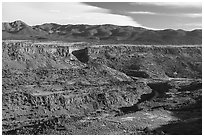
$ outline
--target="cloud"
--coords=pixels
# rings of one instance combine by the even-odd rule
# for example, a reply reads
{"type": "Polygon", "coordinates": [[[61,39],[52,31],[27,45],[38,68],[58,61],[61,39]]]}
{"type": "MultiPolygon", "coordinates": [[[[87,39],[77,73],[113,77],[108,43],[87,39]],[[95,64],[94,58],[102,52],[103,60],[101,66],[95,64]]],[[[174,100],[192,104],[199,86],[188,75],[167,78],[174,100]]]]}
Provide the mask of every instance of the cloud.
{"type": "Polygon", "coordinates": [[[94,25],[109,24],[113,24],[123,26],[132,26],[141,27],[142,25],[133,20],[131,17],[124,15],[112,14],[110,10],[93,6],[88,5],[83,3],[73,3],[73,4],[69,6],[72,7],[72,11],[64,13],[62,14],[64,15],[59,15],[62,17],[57,21],[60,22],[67,22],[70,24],[89,24],[94,25]]]}
{"type": "Polygon", "coordinates": [[[191,7],[202,8],[202,3],[200,2],[139,2],[135,3],[133,2],[130,4],[135,5],[136,4],[145,5],[149,5],[164,6],[179,7],[191,7]]]}
{"type": "Polygon", "coordinates": [[[139,14],[146,15],[158,15],[162,16],[160,15],[165,16],[171,16],[180,17],[184,17],[195,18],[202,17],[202,13],[174,13],[176,14],[162,13],[151,12],[145,11],[132,11],[127,13],[132,14],[136,14],[141,15],[139,14]]]}
{"type": "Polygon", "coordinates": [[[202,24],[200,23],[188,23],[184,24],[177,24],[179,25],[192,26],[194,26],[202,28],[202,24]]]}
{"type": "Polygon", "coordinates": [[[153,15],[158,14],[154,12],[142,11],[132,11],[127,13],[134,14],[144,14],[153,15]]]}
{"type": "Polygon", "coordinates": [[[111,24],[127,26],[127,25],[140,27],[141,25],[132,19],[131,17],[124,15],[111,14],[111,11],[107,9],[97,7],[77,2],[72,3],[70,2],[34,2],[30,3],[22,2],[16,3],[10,2],[12,3],[4,3],[3,6],[2,20],[8,22],[16,20],[22,20],[29,24],[30,25],[42,24],[43,23],[50,22],[62,24],[93,24],[91,25],[98,24],[111,24]]]}
{"type": "Polygon", "coordinates": [[[193,23],[179,23],[175,25],[175,27],[180,28],[182,27],[185,28],[190,31],[197,29],[202,29],[202,24],[200,23],[195,23],[197,22],[193,23]]]}
{"type": "Polygon", "coordinates": [[[202,13],[190,13],[188,14],[183,14],[183,16],[195,18],[200,17],[202,17],[202,13]]]}
{"type": "Polygon", "coordinates": [[[66,18],[63,19],[63,22],[69,22],[71,24],[88,24],[92,25],[111,24],[123,26],[129,26],[142,27],[142,25],[138,23],[131,18],[127,16],[121,15],[112,14],[108,13],[104,14],[105,13],[83,13],[83,14],[76,16],[70,16],[66,18]]]}

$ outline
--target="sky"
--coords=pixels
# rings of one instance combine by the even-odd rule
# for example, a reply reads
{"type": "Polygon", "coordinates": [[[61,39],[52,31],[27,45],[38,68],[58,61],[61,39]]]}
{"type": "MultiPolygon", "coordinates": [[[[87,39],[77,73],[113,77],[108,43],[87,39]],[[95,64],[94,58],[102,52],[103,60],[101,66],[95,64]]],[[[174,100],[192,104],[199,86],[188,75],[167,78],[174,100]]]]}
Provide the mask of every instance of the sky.
{"type": "Polygon", "coordinates": [[[196,2],[193,3],[189,2],[142,2],[87,2],[84,3],[76,2],[20,2],[2,2],[2,22],[11,22],[16,20],[20,20],[24,22],[29,25],[37,25],[45,23],[70,24],[88,24],[92,25],[99,24],[113,24],[123,26],[129,26],[142,27],[150,29],[179,29],[190,30],[202,28],[202,3],[196,2]]]}

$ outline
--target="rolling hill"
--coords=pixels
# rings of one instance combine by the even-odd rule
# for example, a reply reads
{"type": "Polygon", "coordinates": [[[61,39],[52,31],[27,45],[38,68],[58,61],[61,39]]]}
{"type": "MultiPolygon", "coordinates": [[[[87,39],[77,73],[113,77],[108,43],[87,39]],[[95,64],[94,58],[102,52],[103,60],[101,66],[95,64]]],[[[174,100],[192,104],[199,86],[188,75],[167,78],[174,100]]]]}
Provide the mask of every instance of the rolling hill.
{"type": "Polygon", "coordinates": [[[182,29],[176,30],[169,29],[163,30],[151,30],[139,27],[125,26],[118,26],[109,24],[99,25],[86,25],[82,24],[78,25],[63,25],[52,23],[47,23],[40,25],[30,26],[23,22],[18,20],[10,23],[6,22],[2,23],[2,39],[5,40],[9,39],[20,40],[24,39],[29,40],[48,40],[71,41],[83,41],[101,43],[116,43],[139,44],[161,44],[165,45],[169,44],[178,45],[183,45],[202,44],[202,30],[198,29],[190,31],[180,30],[182,29]]]}

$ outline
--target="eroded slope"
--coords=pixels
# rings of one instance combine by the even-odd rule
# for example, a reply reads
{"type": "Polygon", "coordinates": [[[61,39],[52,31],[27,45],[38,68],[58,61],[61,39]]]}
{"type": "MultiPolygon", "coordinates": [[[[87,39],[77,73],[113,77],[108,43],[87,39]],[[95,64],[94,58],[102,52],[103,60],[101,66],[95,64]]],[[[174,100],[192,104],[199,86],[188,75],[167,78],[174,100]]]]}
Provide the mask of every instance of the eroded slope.
{"type": "Polygon", "coordinates": [[[98,110],[101,111],[111,111],[115,110],[118,111],[117,108],[125,106],[130,106],[138,102],[138,100],[142,94],[146,94],[151,92],[151,90],[144,82],[135,82],[129,77],[123,73],[108,67],[93,60],[87,64],[80,62],[78,59],[70,60],[69,47],[62,47],[54,45],[40,45],[28,42],[3,42],[3,75],[2,79],[3,85],[2,84],[3,92],[3,131],[12,130],[24,126],[32,125],[36,121],[47,119],[53,116],[55,117],[64,115],[69,116],[73,115],[76,116],[85,116],[98,110]],[[29,125],[25,125],[26,122],[29,125]]]}
{"type": "Polygon", "coordinates": [[[47,43],[26,41],[3,41],[2,63],[2,118],[3,134],[123,134],[201,134],[202,108],[202,90],[201,73],[202,59],[201,47],[197,46],[149,46],[139,45],[135,46],[125,45],[105,45],[100,46],[79,44],[78,46],[67,43],[57,43],[51,42],[47,43]]]}

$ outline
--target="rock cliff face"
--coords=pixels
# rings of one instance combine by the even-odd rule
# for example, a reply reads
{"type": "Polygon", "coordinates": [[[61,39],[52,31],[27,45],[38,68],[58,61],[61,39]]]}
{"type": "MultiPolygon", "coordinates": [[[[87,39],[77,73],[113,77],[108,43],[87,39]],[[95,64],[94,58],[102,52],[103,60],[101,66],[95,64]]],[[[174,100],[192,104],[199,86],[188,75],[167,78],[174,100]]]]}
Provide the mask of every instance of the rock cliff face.
{"type": "Polygon", "coordinates": [[[60,109],[68,111],[67,113],[70,115],[86,115],[91,112],[93,112],[97,110],[110,110],[114,108],[116,109],[120,107],[129,106],[130,106],[138,102],[138,100],[143,93],[146,92],[146,93],[151,92],[151,89],[148,87],[143,83],[133,83],[128,84],[120,83],[120,85],[102,85],[95,87],[83,87],[81,86],[80,90],[74,92],[67,90],[69,91],[63,91],[47,92],[43,91],[36,93],[31,93],[29,102],[34,106],[38,107],[43,106],[49,111],[53,112],[60,109]]]}
{"type": "Polygon", "coordinates": [[[4,130],[15,128],[22,126],[24,120],[28,118],[32,120],[33,119],[45,118],[49,116],[74,115],[84,116],[99,110],[102,111],[108,111],[117,110],[117,108],[131,106],[137,103],[141,96],[141,95],[151,93],[151,89],[143,82],[134,82],[130,77],[125,74],[98,62],[97,59],[89,58],[89,54],[88,48],[81,49],[77,51],[72,51],[72,54],[77,57],[74,61],[70,59],[69,46],[63,46],[52,44],[39,44],[31,42],[12,42],[4,41],[2,49],[3,49],[2,79],[3,113],[3,124],[4,130]],[[18,121],[17,124],[10,124],[13,120],[18,121]],[[8,122],[10,126],[8,128],[8,122]]]}
{"type": "Polygon", "coordinates": [[[202,74],[202,50],[201,46],[197,46],[193,47],[187,45],[178,47],[173,45],[165,46],[145,46],[139,45],[135,46],[131,45],[122,45],[124,44],[118,45],[111,44],[109,45],[100,45],[90,48],[89,53],[91,58],[97,58],[98,61],[110,67],[120,71],[130,76],[144,78],[166,78],[170,77],[177,78],[201,78],[202,74]]]}
{"type": "MultiPolygon", "coordinates": [[[[73,134],[86,133],[90,134],[87,129],[102,134],[106,130],[100,130],[107,127],[103,124],[110,126],[110,132],[106,132],[111,135],[114,130],[120,131],[122,135],[124,130],[131,129],[126,134],[141,133],[141,129],[146,129],[146,127],[160,127],[173,121],[180,119],[178,122],[188,120],[192,120],[192,117],[198,118],[195,123],[201,119],[202,99],[202,84],[201,80],[202,76],[202,47],[195,45],[178,46],[174,45],[161,46],[157,45],[92,45],[81,43],[43,42],[35,41],[3,41],[2,46],[2,125],[4,134],[50,134],[54,133],[73,134]],[[168,117],[161,116],[168,113],[168,117]],[[175,118],[171,121],[170,116],[175,118]]],[[[189,125],[194,128],[198,126],[189,125]]],[[[200,132],[201,128],[196,129],[200,132]]],[[[178,128],[173,125],[172,127],[178,128]]]]}

